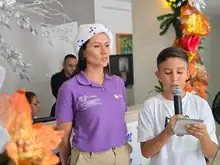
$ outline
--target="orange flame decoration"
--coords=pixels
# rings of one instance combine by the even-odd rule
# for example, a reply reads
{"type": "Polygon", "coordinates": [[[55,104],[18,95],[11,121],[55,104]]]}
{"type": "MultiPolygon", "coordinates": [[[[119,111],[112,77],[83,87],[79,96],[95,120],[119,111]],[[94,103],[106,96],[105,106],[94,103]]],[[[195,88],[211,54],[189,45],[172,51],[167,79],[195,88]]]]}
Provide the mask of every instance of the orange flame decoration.
{"type": "Polygon", "coordinates": [[[206,92],[207,88],[208,85],[207,80],[209,77],[204,67],[205,66],[199,65],[201,64],[190,63],[190,79],[186,84],[186,85],[184,89],[186,91],[191,92],[195,94],[200,96],[205,99],[207,98],[206,92]]]}
{"type": "Polygon", "coordinates": [[[180,19],[182,24],[181,29],[183,33],[183,34],[190,35],[205,36],[209,34],[210,32],[210,26],[206,18],[203,14],[203,13],[199,11],[194,7],[190,6],[190,5],[188,2],[186,5],[182,6],[181,11],[180,19]]]}
{"type": "Polygon", "coordinates": [[[190,78],[186,85],[184,89],[185,91],[194,93],[195,94],[200,96],[206,100],[207,96],[206,92],[208,84],[207,80],[209,76],[208,75],[206,71],[204,66],[198,63],[200,60],[200,58],[197,53],[198,49],[198,42],[196,46],[196,40],[195,42],[196,37],[205,36],[209,34],[210,32],[210,26],[207,20],[203,14],[194,7],[190,6],[189,2],[186,5],[182,6],[181,11],[180,19],[182,26],[181,24],[181,29],[183,33],[183,37],[181,38],[176,38],[174,45],[182,49],[187,53],[189,57],[190,68],[190,78]],[[195,51],[190,51],[191,47],[195,48],[195,51]]]}
{"type": "Polygon", "coordinates": [[[1,123],[8,131],[11,137],[11,141],[7,144],[6,149],[8,156],[14,161],[16,165],[54,165],[60,162],[57,156],[53,155],[52,150],[56,149],[61,141],[61,139],[64,135],[64,131],[58,131],[54,130],[53,126],[45,125],[41,123],[32,125],[31,109],[29,104],[25,96],[25,89],[20,89],[15,93],[11,95],[0,95],[0,119],[1,123]]]}

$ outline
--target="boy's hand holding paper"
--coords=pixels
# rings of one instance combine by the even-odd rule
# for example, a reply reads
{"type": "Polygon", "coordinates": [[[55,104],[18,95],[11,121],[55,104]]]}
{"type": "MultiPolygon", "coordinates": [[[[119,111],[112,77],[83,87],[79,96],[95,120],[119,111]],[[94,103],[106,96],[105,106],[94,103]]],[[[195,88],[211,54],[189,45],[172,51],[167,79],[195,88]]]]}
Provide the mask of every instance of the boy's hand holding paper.
{"type": "Polygon", "coordinates": [[[206,126],[207,125],[203,124],[203,120],[194,119],[182,118],[181,119],[177,119],[173,130],[175,134],[180,135],[184,135],[189,134],[199,139],[205,135],[206,133],[207,135],[206,126]]]}
{"type": "Polygon", "coordinates": [[[167,131],[169,136],[171,136],[176,133],[175,132],[174,130],[177,120],[182,118],[185,116],[181,115],[176,115],[171,118],[169,123],[167,127],[166,128],[167,131]]]}
{"type": "Polygon", "coordinates": [[[208,135],[207,130],[207,128],[205,124],[201,123],[197,124],[189,125],[186,126],[186,131],[191,135],[195,137],[200,140],[205,136],[208,135]]]}

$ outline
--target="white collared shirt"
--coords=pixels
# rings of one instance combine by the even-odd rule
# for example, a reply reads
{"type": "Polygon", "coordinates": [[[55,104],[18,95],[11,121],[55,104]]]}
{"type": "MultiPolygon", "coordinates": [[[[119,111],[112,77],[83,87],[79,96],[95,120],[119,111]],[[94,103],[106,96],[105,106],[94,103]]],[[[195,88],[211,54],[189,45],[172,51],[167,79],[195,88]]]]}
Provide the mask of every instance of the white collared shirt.
{"type": "MultiPolygon", "coordinates": [[[[205,159],[203,154],[201,150],[199,140],[194,137],[190,135],[186,135],[181,137],[174,135],[169,139],[169,142],[163,146],[160,152],[151,158],[150,165],[202,165],[206,165],[205,159]]],[[[139,113],[138,130],[138,142],[144,142],[157,136],[165,127],[166,122],[167,118],[174,116],[174,105],[173,101],[167,100],[160,94],[152,97],[145,102],[143,108],[139,113]]],[[[194,95],[190,93],[186,93],[185,97],[182,100],[183,110],[183,114],[188,116],[192,119],[199,119],[204,120],[204,124],[206,124],[208,131],[208,133],[212,141],[218,144],[216,136],[216,129],[214,120],[211,109],[208,104],[207,101],[198,96],[194,95]]]]}

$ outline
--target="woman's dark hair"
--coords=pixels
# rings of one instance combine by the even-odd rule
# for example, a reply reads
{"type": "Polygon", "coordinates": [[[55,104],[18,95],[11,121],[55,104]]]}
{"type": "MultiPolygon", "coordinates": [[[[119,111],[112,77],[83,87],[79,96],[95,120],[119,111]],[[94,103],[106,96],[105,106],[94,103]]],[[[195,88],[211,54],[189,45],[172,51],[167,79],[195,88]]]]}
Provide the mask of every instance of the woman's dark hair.
{"type": "Polygon", "coordinates": [[[29,103],[31,104],[32,100],[36,95],[34,92],[28,91],[25,93],[25,95],[29,103]]]}
{"type": "Polygon", "coordinates": [[[181,49],[177,47],[172,47],[174,46],[170,47],[169,47],[162,50],[159,54],[157,58],[157,67],[159,70],[159,65],[163,62],[167,60],[169,58],[178,58],[184,60],[188,65],[188,56],[186,52],[185,52],[181,49]]]}
{"type": "MultiPolygon", "coordinates": [[[[82,71],[84,71],[86,68],[86,59],[84,55],[84,53],[83,53],[86,48],[88,43],[89,43],[89,40],[87,40],[82,46],[79,51],[78,54],[78,63],[73,75],[74,76],[82,71]]],[[[109,70],[109,66],[108,64],[105,68],[104,66],[104,72],[108,74],[110,74],[109,70]]]]}

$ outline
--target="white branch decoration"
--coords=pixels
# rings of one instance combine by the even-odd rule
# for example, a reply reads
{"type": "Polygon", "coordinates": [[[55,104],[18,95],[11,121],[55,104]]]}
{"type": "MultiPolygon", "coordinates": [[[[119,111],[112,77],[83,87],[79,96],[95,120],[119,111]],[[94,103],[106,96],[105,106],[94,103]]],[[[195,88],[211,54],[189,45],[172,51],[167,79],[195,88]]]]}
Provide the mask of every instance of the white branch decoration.
{"type": "MultiPolygon", "coordinates": [[[[38,35],[38,31],[34,28],[30,22],[30,17],[26,15],[29,13],[41,16],[49,19],[55,17],[59,16],[63,18],[65,21],[66,19],[70,21],[72,20],[65,14],[54,9],[49,7],[48,5],[52,3],[56,3],[57,4],[61,7],[63,7],[61,3],[59,1],[55,0],[31,0],[21,1],[17,2],[16,0],[0,0],[0,26],[2,26],[6,28],[11,29],[11,26],[8,24],[12,21],[15,21],[18,26],[22,29],[30,31],[33,35],[38,35]]],[[[23,60],[23,55],[15,48],[10,45],[11,44],[6,43],[0,33],[0,57],[7,61],[9,65],[11,65],[12,69],[19,75],[21,79],[26,79],[30,82],[30,78],[26,75],[28,69],[31,65],[23,60]]],[[[50,27],[54,25],[44,24],[46,23],[39,23],[40,26],[44,31],[45,34],[45,27],[50,27]]]]}
{"type": "Polygon", "coordinates": [[[203,10],[206,6],[206,4],[204,0],[188,0],[189,4],[194,7],[199,11],[201,11],[202,8],[203,10]]]}

